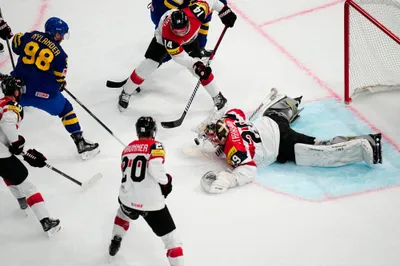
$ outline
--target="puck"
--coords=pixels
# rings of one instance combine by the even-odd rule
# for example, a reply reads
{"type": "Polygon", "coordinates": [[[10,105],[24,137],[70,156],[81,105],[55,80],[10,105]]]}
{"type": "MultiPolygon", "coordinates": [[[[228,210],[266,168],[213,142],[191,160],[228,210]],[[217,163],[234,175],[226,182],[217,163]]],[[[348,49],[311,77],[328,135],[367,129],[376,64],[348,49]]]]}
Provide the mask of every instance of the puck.
{"type": "Polygon", "coordinates": [[[200,142],[198,138],[195,138],[194,141],[196,145],[200,145],[200,142]]]}
{"type": "Polygon", "coordinates": [[[136,90],[137,93],[140,93],[141,92],[141,88],[139,86],[136,90]]]}

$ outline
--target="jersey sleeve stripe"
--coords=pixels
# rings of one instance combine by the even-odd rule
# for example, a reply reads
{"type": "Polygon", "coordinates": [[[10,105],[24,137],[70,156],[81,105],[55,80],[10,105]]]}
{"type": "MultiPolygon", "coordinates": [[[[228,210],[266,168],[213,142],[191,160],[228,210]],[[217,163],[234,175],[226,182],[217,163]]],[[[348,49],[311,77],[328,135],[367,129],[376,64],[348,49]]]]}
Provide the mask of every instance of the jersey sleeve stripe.
{"type": "Polygon", "coordinates": [[[60,77],[64,77],[64,76],[63,72],[53,71],[55,72],[53,72],[55,76],[60,77]]]}

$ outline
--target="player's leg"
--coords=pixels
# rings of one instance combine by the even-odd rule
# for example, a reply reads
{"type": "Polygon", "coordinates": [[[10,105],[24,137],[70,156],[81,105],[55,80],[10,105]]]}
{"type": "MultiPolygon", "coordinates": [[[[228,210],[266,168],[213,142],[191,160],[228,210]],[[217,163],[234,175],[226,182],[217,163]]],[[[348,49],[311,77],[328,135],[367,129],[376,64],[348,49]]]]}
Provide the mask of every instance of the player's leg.
{"type": "Polygon", "coordinates": [[[163,209],[156,211],[150,211],[145,215],[143,217],[156,235],[162,239],[165,245],[165,249],[167,250],[167,257],[171,266],[184,266],[183,255],[182,242],[176,231],[176,227],[174,223],[173,219],[166,205],[163,209]]]}
{"type": "Polygon", "coordinates": [[[5,179],[4,180],[3,178],[4,182],[9,189],[12,194],[17,201],[19,205],[21,210],[26,210],[28,207],[27,200],[26,202],[26,197],[23,195],[22,194],[16,186],[12,185],[13,184],[5,179]]]}
{"type": "Polygon", "coordinates": [[[61,118],[61,121],[66,130],[69,132],[77,148],[78,153],[85,159],[89,158],[99,153],[99,143],[91,143],[84,139],[82,133],[81,127],[77,116],[74,110],[72,105],[69,100],[65,98],[61,92],[57,92],[56,96],[52,98],[47,99],[39,98],[39,97],[23,95],[21,99],[21,106],[31,106],[42,110],[48,113],[53,116],[57,116],[61,118]]]}
{"type": "Polygon", "coordinates": [[[212,12],[205,20],[201,26],[200,26],[198,38],[201,55],[203,57],[210,57],[212,53],[212,50],[208,50],[205,48],[207,43],[207,38],[209,30],[210,23],[212,18],[212,12]]]}
{"type": "Polygon", "coordinates": [[[131,96],[144,81],[147,78],[159,67],[162,61],[167,54],[165,47],[157,42],[155,36],[151,41],[145,54],[145,58],[139,65],[131,74],[123,88],[119,97],[118,107],[121,112],[125,111],[129,105],[129,101],[131,96]]]}
{"type": "Polygon", "coordinates": [[[11,191],[12,186],[13,191],[18,193],[12,195],[19,197],[24,197],[29,207],[31,208],[38,220],[41,224],[44,231],[51,235],[58,231],[60,228],[60,222],[57,218],[56,220],[49,218],[48,211],[46,207],[45,202],[40,192],[38,192],[36,187],[29,181],[27,179],[28,174],[28,170],[16,156],[12,155],[11,157],[5,158],[0,158],[0,176],[2,176],[4,180],[6,180],[9,185],[11,191]]]}
{"type": "Polygon", "coordinates": [[[137,220],[139,217],[139,212],[133,209],[123,205],[119,200],[120,206],[117,211],[116,218],[115,216],[114,223],[112,233],[112,238],[111,243],[109,246],[109,255],[113,257],[114,256],[116,255],[120,248],[121,243],[129,228],[130,224],[130,220],[137,220]]]}

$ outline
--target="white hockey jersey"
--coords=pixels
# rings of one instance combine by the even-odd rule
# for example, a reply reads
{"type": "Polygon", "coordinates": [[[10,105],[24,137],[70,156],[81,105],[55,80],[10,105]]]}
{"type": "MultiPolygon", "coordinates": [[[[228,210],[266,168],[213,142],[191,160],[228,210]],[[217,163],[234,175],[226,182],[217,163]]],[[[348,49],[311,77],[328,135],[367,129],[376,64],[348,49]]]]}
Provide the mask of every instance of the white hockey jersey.
{"type": "Polygon", "coordinates": [[[161,210],[165,205],[165,199],[161,191],[160,184],[164,185],[168,183],[168,180],[164,166],[165,156],[165,152],[161,143],[154,140],[136,140],[129,144],[122,152],[122,162],[121,166],[122,174],[122,180],[120,188],[119,197],[120,201],[126,206],[135,209],[145,211],[161,210]]]}
{"type": "Polygon", "coordinates": [[[23,119],[23,113],[22,108],[19,104],[8,97],[4,97],[0,99],[0,158],[7,158],[12,155],[9,151],[9,147],[11,143],[18,140],[18,126],[19,122],[23,119]]]}

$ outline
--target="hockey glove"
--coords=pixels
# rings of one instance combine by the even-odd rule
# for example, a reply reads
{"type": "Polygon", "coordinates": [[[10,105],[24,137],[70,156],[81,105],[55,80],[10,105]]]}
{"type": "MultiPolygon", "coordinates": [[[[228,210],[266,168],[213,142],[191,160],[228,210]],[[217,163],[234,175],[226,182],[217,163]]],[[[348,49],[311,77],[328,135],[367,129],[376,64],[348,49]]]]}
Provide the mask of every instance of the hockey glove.
{"type": "Polygon", "coordinates": [[[234,25],[237,18],[236,14],[226,5],[221,9],[220,13],[219,11],[219,16],[223,24],[228,27],[232,28],[234,25]]]}
{"type": "Polygon", "coordinates": [[[4,40],[9,39],[13,36],[11,29],[7,23],[2,19],[0,17],[0,38],[4,40]]]}
{"type": "Polygon", "coordinates": [[[48,159],[41,153],[34,149],[29,149],[23,156],[24,160],[28,163],[33,167],[37,167],[41,168],[47,165],[46,161],[48,159]]]}
{"type": "Polygon", "coordinates": [[[159,183],[161,190],[161,191],[165,198],[167,198],[167,196],[171,193],[172,189],[172,178],[170,174],[166,174],[168,178],[168,183],[164,185],[160,184],[159,183]]]}
{"type": "Polygon", "coordinates": [[[11,143],[10,147],[9,145],[9,150],[11,154],[17,155],[21,154],[23,150],[25,142],[25,140],[23,136],[19,135],[18,138],[18,140],[11,143]]]}
{"type": "Polygon", "coordinates": [[[212,72],[211,68],[204,65],[204,63],[200,61],[197,61],[193,66],[194,72],[198,75],[201,80],[207,80],[212,72]]]}

